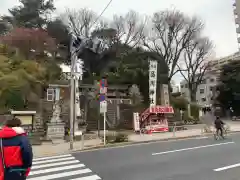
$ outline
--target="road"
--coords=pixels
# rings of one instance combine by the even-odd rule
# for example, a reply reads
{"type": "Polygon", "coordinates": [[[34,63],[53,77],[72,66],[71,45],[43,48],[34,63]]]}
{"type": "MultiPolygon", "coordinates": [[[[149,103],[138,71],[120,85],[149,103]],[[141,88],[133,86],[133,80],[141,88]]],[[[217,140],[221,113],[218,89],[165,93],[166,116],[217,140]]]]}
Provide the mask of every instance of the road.
{"type": "Polygon", "coordinates": [[[105,149],[75,153],[71,155],[67,155],[56,157],[49,157],[42,159],[35,159],[32,173],[28,180],[46,180],[50,179],[65,180],[122,180],[206,180],[237,180],[240,176],[240,134],[235,134],[225,140],[214,141],[212,137],[211,138],[180,140],[182,141],[159,142],[122,147],[105,149]]]}

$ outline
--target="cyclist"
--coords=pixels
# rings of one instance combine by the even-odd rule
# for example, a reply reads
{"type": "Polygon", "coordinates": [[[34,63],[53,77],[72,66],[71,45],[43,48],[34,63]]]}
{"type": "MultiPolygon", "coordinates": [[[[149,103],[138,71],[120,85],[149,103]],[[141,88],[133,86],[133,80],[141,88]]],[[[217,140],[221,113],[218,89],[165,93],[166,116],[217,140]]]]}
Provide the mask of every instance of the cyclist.
{"type": "Polygon", "coordinates": [[[224,138],[223,133],[223,126],[225,123],[218,117],[220,116],[217,116],[215,122],[214,122],[216,130],[216,135],[218,136],[219,135],[219,131],[220,131],[220,135],[223,139],[224,138]]]}

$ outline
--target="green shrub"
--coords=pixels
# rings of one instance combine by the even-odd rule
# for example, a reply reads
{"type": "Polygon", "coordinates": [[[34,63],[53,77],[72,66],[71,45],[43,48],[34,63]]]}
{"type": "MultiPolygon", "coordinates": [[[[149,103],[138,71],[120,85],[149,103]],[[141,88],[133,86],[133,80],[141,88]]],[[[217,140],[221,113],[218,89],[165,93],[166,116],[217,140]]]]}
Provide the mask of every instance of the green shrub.
{"type": "Polygon", "coordinates": [[[199,106],[196,104],[192,104],[190,105],[191,111],[191,116],[192,116],[196,119],[200,118],[199,117],[199,106]]]}
{"type": "Polygon", "coordinates": [[[109,143],[114,143],[127,142],[128,140],[128,135],[127,134],[119,133],[118,134],[112,135],[107,135],[106,138],[106,142],[109,143]]]}
{"type": "Polygon", "coordinates": [[[106,143],[114,143],[116,140],[116,136],[114,135],[107,135],[106,138],[106,143]]]}
{"type": "Polygon", "coordinates": [[[188,112],[185,112],[184,115],[183,119],[185,124],[195,124],[199,123],[199,118],[194,117],[192,116],[188,116],[188,112]]]}
{"type": "Polygon", "coordinates": [[[128,140],[128,135],[120,133],[116,135],[115,143],[116,141],[116,143],[121,142],[127,142],[128,140]]]}

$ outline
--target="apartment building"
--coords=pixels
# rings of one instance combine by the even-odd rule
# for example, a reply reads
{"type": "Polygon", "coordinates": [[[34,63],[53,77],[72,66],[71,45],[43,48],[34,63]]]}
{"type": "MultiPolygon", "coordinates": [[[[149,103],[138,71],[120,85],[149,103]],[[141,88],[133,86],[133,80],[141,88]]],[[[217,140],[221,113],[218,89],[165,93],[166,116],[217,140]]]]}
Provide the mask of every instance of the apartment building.
{"type": "MultiPolygon", "coordinates": [[[[212,100],[212,97],[214,88],[217,84],[217,78],[216,74],[209,72],[205,74],[204,79],[200,85],[198,87],[196,94],[196,100],[199,106],[203,107],[210,106],[211,106],[213,98],[212,100]]],[[[188,87],[188,84],[186,80],[185,80],[180,83],[180,84],[182,96],[184,96],[189,102],[190,100],[190,95],[188,87]]]]}
{"type": "MultiPolygon", "coordinates": [[[[196,99],[198,104],[202,107],[211,106],[213,98],[212,100],[213,92],[215,88],[214,87],[218,84],[219,80],[219,76],[221,71],[222,66],[232,61],[236,60],[240,60],[240,53],[238,52],[236,53],[235,53],[225,57],[216,59],[209,62],[210,63],[209,66],[210,66],[208,70],[205,74],[202,82],[198,87],[196,95],[196,99]]],[[[184,80],[180,82],[180,90],[183,96],[190,101],[190,96],[188,88],[188,85],[186,80],[184,80]]]]}
{"type": "Polygon", "coordinates": [[[239,50],[240,48],[240,0],[233,0],[233,10],[235,18],[236,30],[237,35],[237,39],[239,50]]]}
{"type": "Polygon", "coordinates": [[[217,58],[219,59],[209,61],[209,65],[210,67],[208,69],[209,72],[214,72],[212,73],[220,74],[222,66],[229,63],[230,62],[236,60],[240,60],[240,52],[235,52],[237,53],[234,53],[230,55],[220,58],[217,58]]]}

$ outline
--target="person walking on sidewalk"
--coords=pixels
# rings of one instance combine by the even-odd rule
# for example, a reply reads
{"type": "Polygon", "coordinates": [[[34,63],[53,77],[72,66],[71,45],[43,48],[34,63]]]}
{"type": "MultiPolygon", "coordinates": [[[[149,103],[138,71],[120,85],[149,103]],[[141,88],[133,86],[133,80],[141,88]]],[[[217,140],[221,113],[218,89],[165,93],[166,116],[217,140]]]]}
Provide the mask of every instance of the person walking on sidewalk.
{"type": "Polygon", "coordinates": [[[24,130],[21,126],[21,122],[18,118],[14,118],[6,122],[6,126],[1,130],[0,131],[0,180],[26,180],[27,177],[30,171],[32,164],[33,155],[31,146],[24,130]]]}

